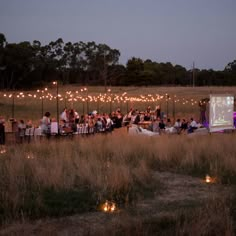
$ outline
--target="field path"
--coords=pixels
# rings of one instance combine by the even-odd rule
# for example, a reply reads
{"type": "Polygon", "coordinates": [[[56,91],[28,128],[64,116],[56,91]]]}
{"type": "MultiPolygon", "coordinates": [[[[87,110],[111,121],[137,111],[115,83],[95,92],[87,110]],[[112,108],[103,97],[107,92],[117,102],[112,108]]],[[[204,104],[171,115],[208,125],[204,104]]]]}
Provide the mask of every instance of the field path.
{"type": "Polygon", "coordinates": [[[132,233],[138,234],[141,224],[145,218],[147,219],[151,217],[161,217],[173,215],[175,211],[198,205],[203,201],[211,200],[216,197],[223,196],[229,193],[229,187],[218,184],[206,184],[202,179],[184,175],[169,173],[171,172],[155,172],[154,176],[157,186],[161,186],[159,190],[150,198],[140,199],[133,206],[129,206],[128,208],[119,210],[114,214],[99,212],[95,212],[70,216],[57,219],[45,219],[32,222],[15,223],[4,227],[0,230],[0,235],[19,235],[23,236],[36,235],[40,236],[55,235],[67,236],[70,235],[114,235],[119,232],[119,228],[130,230],[132,229],[132,233]]]}

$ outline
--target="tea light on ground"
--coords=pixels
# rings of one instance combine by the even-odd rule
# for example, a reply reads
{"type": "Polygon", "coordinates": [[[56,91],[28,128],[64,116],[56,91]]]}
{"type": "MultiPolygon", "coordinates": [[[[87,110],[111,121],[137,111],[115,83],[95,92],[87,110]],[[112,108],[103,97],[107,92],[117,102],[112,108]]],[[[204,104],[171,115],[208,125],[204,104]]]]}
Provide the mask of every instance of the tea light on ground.
{"type": "Polygon", "coordinates": [[[2,154],[6,153],[6,149],[1,149],[0,152],[0,154],[2,154]]]}
{"type": "Polygon", "coordinates": [[[105,202],[103,209],[105,213],[106,212],[107,212],[109,208],[108,203],[109,202],[105,202]]]}
{"type": "Polygon", "coordinates": [[[115,203],[110,201],[107,201],[103,204],[102,209],[104,212],[114,212],[116,209],[116,204],[115,203]]]}
{"type": "Polygon", "coordinates": [[[211,183],[212,181],[211,177],[208,175],[206,175],[205,182],[207,183],[211,183]]]}
{"type": "Polygon", "coordinates": [[[31,154],[27,154],[26,158],[29,159],[34,159],[34,156],[31,154]]]}
{"type": "Polygon", "coordinates": [[[112,212],[115,211],[116,208],[115,203],[112,203],[111,207],[110,208],[111,213],[112,212]]]}

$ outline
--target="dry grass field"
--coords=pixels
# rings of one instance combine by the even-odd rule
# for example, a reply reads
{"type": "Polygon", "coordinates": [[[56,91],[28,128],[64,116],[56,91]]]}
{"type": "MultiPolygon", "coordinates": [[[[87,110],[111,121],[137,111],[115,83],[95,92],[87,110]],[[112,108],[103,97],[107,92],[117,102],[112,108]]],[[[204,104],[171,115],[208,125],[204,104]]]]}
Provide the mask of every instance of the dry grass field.
{"type": "MultiPolygon", "coordinates": [[[[123,128],[106,135],[99,134],[88,137],[75,136],[71,138],[67,137],[60,139],[52,138],[29,143],[6,146],[6,152],[0,155],[0,235],[234,235],[236,231],[235,225],[236,219],[236,199],[235,195],[236,173],[236,133],[220,133],[202,136],[174,135],[162,135],[158,137],[129,136],[123,128]],[[116,205],[116,210],[112,212],[102,212],[102,204],[106,201],[113,201],[116,205]],[[211,177],[212,183],[205,183],[206,174],[211,177]]],[[[235,95],[236,88],[174,88],[112,88],[112,92],[121,94],[126,91],[131,96],[142,94],[167,93],[188,100],[196,100],[209,96],[209,93],[229,93],[235,95]]],[[[37,113],[41,114],[39,100],[20,99],[15,102],[15,117],[36,119],[37,113]]],[[[193,105],[176,103],[176,115],[185,116],[195,115],[197,118],[199,112],[197,104],[193,105]]],[[[1,102],[1,116],[10,117],[6,110],[11,106],[6,97],[1,102]]],[[[45,103],[45,109],[53,109],[56,100],[45,103]]],[[[89,88],[90,93],[100,93],[103,88],[89,88]]],[[[134,102],[135,106],[145,107],[152,104],[134,102]]],[[[104,108],[109,110],[109,104],[103,104],[104,108]]],[[[73,104],[74,107],[82,104],[73,104]]],[[[170,101],[170,113],[172,113],[170,101]]]]}
{"type": "Polygon", "coordinates": [[[1,235],[43,235],[57,232],[59,226],[64,235],[75,235],[80,231],[82,235],[95,234],[130,235],[130,232],[135,232],[140,235],[149,235],[157,232],[161,235],[176,233],[183,236],[185,231],[189,235],[200,230],[204,236],[219,230],[224,235],[233,235],[234,230],[233,226],[235,214],[235,185],[236,181],[235,134],[224,134],[195,137],[182,136],[138,137],[129,136],[124,132],[114,132],[113,134],[63,140],[44,140],[34,143],[7,147],[7,152],[1,155],[0,159],[1,177],[0,185],[1,191],[0,217],[2,226],[1,235]],[[101,211],[100,205],[109,199],[116,203],[117,211],[108,214],[101,211]],[[208,184],[204,182],[206,174],[210,175],[216,182],[208,184]]]}

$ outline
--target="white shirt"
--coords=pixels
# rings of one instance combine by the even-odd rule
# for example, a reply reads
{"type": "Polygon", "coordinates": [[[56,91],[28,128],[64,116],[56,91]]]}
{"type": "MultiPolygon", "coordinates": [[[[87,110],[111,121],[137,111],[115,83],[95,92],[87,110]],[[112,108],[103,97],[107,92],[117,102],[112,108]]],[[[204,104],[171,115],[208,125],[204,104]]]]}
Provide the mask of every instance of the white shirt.
{"type": "Polygon", "coordinates": [[[190,124],[191,127],[196,127],[197,128],[198,127],[196,121],[194,119],[190,124]]]}
{"type": "Polygon", "coordinates": [[[63,111],[60,116],[61,121],[62,120],[66,120],[64,121],[68,122],[68,119],[66,111],[63,111]]]}
{"type": "Polygon", "coordinates": [[[178,128],[181,127],[181,122],[176,121],[174,125],[174,127],[178,128]]]}

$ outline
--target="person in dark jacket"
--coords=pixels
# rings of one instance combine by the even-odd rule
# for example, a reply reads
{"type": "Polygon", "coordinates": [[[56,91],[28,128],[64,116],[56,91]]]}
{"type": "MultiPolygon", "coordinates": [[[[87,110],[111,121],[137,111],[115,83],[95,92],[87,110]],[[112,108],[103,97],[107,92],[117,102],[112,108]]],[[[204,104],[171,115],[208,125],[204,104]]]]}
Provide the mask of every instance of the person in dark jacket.
{"type": "Polygon", "coordinates": [[[5,123],[3,118],[1,116],[0,118],[0,145],[5,145],[5,124],[3,123],[5,123]]]}

